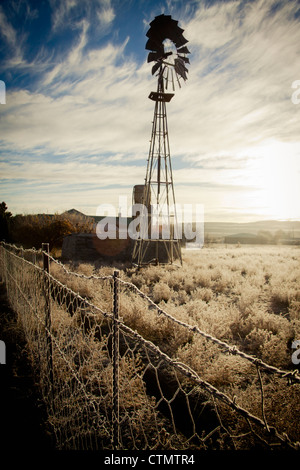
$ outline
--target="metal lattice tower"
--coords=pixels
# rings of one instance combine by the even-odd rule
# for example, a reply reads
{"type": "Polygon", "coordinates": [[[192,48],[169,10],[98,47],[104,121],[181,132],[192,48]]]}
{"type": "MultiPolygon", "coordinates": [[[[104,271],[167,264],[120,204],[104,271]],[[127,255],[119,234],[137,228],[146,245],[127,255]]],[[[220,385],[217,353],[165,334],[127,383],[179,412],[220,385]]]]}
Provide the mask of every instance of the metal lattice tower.
{"type": "Polygon", "coordinates": [[[175,79],[180,87],[180,79],[187,80],[185,64],[190,62],[186,56],[189,52],[184,45],[187,41],[182,34],[183,30],[178,27],[178,22],[174,20],[170,16],[160,15],[150,23],[151,27],[147,34],[149,38],[145,48],[151,51],[148,55],[148,62],[155,61],[151,74],[157,73],[157,91],[150,93],[149,98],[155,102],[152,129],[145,181],[140,199],[134,195],[134,203],[142,203],[148,212],[139,215],[141,220],[139,237],[135,242],[132,258],[134,264],[140,266],[151,263],[162,264],[169,264],[178,259],[182,262],[180,232],[175,229],[178,225],[169,141],[166,104],[172,99],[175,93],[166,93],[169,84],[175,89],[174,83],[175,79]],[[171,47],[174,44],[176,48],[176,56],[171,62],[172,51],[166,51],[165,47],[171,47]]]}

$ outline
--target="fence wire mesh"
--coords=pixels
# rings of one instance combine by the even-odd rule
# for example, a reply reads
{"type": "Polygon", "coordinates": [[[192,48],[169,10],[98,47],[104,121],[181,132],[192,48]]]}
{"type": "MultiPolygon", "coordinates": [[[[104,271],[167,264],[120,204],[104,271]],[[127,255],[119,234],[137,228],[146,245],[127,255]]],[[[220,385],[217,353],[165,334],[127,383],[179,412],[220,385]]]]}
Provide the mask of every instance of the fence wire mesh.
{"type": "Polygon", "coordinates": [[[25,333],[30,357],[48,413],[48,420],[55,436],[57,449],[99,450],[104,449],[177,449],[238,449],[258,447],[300,449],[298,440],[287,435],[280,416],[276,417],[268,408],[278,380],[282,382],[280,391],[290,395],[294,407],[299,413],[299,375],[294,371],[283,371],[262,362],[188,324],[173,317],[156,305],[150,297],[109,269],[101,276],[90,274],[87,266],[85,273],[73,272],[49,255],[45,246],[40,250],[26,250],[2,242],[0,249],[0,277],[6,286],[9,302],[17,314],[25,333]],[[140,299],[135,305],[145,315],[153,315],[158,328],[164,322],[164,331],[173,328],[185,342],[209,341],[228,355],[233,355],[249,365],[243,368],[252,384],[250,389],[258,399],[249,411],[235,397],[202,379],[199,371],[173,357],[168,345],[164,350],[163,341],[156,345],[154,332],[141,334],[123,318],[123,306],[133,302],[133,298],[140,299]]]}

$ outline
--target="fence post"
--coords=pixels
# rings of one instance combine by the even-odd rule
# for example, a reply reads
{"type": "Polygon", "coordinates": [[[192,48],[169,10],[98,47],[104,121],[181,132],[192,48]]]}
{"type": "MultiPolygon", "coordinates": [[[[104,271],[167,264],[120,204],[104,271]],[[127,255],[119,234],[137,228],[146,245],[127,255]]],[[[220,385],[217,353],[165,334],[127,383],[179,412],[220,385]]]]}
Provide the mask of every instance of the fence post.
{"type": "Polygon", "coordinates": [[[112,331],[113,337],[112,352],[113,374],[113,380],[112,401],[113,399],[112,408],[113,439],[113,447],[116,451],[119,447],[119,327],[118,323],[119,317],[119,271],[115,270],[113,276],[113,324],[112,331]]]}
{"type": "Polygon", "coordinates": [[[45,317],[46,339],[46,351],[47,363],[49,370],[49,374],[50,386],[51,390],[49,395],[52,396],[53,386],[53,370],[52,347],[52,342],[50,333],[51,329],[51,303],[50,280],[48,274],[50,274],[49,249],[49,243],[42,243],[43,259],[43,268],[45,273],[44,280],[45,309],[45,317]]]}

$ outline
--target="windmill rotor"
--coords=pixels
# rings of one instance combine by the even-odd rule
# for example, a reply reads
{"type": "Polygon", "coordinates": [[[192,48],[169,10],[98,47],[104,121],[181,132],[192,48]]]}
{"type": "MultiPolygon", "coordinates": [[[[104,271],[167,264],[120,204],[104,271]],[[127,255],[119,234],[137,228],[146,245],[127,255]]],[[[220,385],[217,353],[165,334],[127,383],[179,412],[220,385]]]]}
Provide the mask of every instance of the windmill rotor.
{"type": "Polygon", "coordinates": [[[165,80],[166,88],[168,87],[169,82],[171,82],[174,90],[174,86],[175,78],[180,87],[180,79],[187,80],[187,76],[188,70],[186,66],[189,62],[189,58],[185,56],[190,53],[186,45],[188,41],[183,35],[184,30],[178,26],[178,21],[171,18],[171,16],[162,14],[156,17],[150,24],[150,28],[146,34],[148,38],[146,45],[146,49],[150,51],[148,55],[147,62],[155,62],[152,68],[152,76],[157,72],[165,80]],[[166,50],[166,40],[170,40],[176,51],[170,51],[166,50]]]}

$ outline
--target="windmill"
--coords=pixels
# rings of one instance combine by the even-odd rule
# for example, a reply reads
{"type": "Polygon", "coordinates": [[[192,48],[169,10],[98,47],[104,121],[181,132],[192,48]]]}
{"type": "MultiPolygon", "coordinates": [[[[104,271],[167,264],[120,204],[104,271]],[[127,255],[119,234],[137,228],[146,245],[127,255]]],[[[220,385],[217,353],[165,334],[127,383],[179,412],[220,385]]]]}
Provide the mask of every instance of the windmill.
{"type": "Polygon", "coordinates": [[[184,30],[178,26],[178,21],[174,20],[170,16],[162,14],[156,17],[150,24],[150,28],[147,33],[148,40],[145,47],[149,51],[147,62],[154,62],[152,69],[152,75],[157,75],[157,90],[150,93],[149,98],[154,101],[154,115],[152,125],[152,129],[145,181],[144,185],[134,186],[133,203],[142,203],[147,209],[147,213],[140,214],[141,222],[139,236],[135,241],[132,257],[133,263],[140,267],[145,264],[153,263],[160,264],[170,264],[178,258],[182,264],[181,251],[181,242],[176,229],[178,225],[171,161],[168,131],[166,103],[170,102],[174,95],[175,83],[181,88],[181,81],[187,79],[187,65],[190,61],[186,55],[190,53],[186,45],[187,41],[183,35],[184,30]]]}

